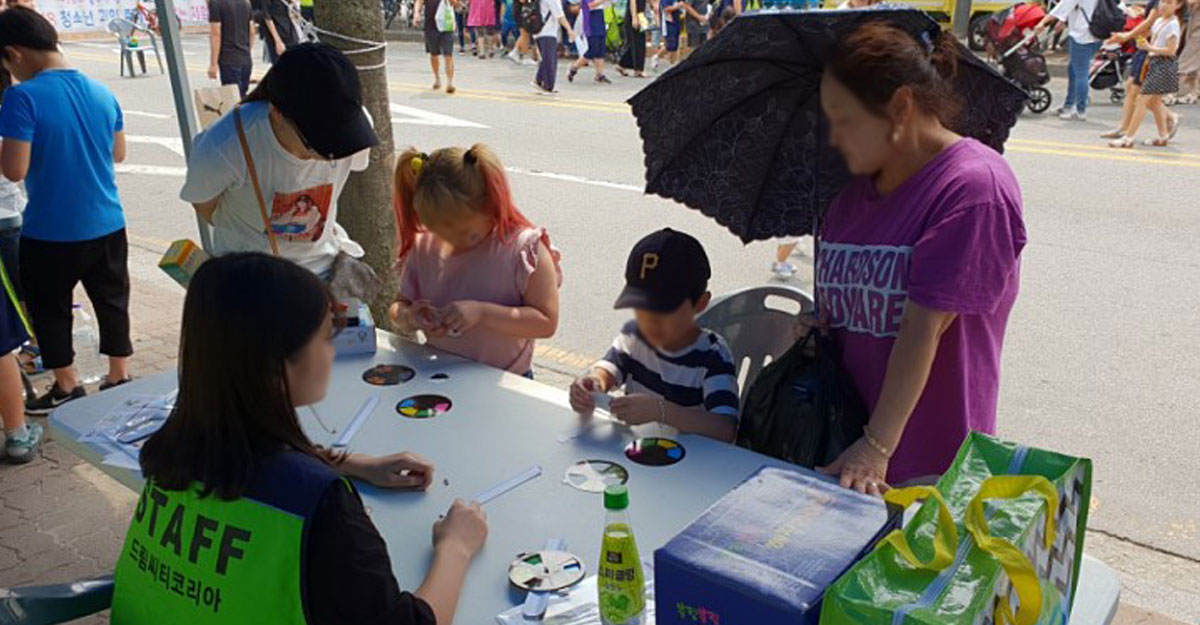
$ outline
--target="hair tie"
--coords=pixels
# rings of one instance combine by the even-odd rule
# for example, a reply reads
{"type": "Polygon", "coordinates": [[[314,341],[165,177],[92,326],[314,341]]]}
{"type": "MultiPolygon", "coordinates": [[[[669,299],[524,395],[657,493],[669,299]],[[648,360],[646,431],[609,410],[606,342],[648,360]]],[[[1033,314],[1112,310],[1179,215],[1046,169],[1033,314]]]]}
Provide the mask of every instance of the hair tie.
{"type": "Polygon", "coordinates": [[[922,31],[920,37],[923,45],[927,54],[932,55],[935,49],[934,43],[931,35],[929,31],[922,31]]]}
{"type": "Polygon", "coordinates": [[[419,176],[423,169],[425,162],[424,153],[412,157],[410,164],[414,176],[419,176]]]}
{"type": "Polygon", "coordinates": [[[474,146],[466,150],[463,155],[464,164],[473,166],[477,162],[476,156],[474,152],[474,146]]]}

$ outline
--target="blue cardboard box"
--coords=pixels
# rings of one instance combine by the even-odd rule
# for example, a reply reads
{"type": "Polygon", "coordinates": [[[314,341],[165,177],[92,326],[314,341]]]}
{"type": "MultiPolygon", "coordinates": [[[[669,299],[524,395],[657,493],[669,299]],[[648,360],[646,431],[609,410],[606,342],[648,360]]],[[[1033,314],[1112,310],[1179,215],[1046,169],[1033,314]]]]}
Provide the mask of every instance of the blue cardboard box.
{"type": "Polygon", "coordinates": [[[336,357],[367,354],[375,354],[377,347],[376,327],[369,307],[363,302],[356,300],[349,300],[340,303],[346,310],[346,319],[348,325],[335,335],[333,340],[336,357]]]}
{"type": "Polygon", "coordinates": [[[794,471],[764,467],[722,498],[654,554],[657,625],[802,625],[818,623],[821,599],[826,588],[856,562],[899,522],[880,498],[863,495],[794,471]]]}

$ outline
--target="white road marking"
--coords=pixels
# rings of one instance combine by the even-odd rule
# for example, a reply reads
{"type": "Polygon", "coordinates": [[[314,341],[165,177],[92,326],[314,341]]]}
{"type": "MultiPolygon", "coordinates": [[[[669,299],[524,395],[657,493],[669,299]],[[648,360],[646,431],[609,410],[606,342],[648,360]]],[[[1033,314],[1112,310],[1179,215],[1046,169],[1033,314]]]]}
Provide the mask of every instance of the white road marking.
{"type": "Polygon", "coordinates": [[[175,137],[141,136],[143,135],[126,135],[126,141],[130,143],[135,143],[159,145],[168,149],[180,156],[184,156],[184,152],[182,142],[179,138],[175,137]]]}
{"type": "Polygon", "coordinates": [[[640,186],[594,179],[576,175],[555,173],[516,167],[506,167],[506,170],[510,173],[550,179],[613,189],[643,193],[645,189],[640,186]]]}
{"type": "Polygon", "coordinates": [[[144,165],[129,164],[122,163],[115,166],[115,172],[123,174],[138,174],[158,176],[177,177],[185,177],[187,170],[185,167],[175,167],[144,165]]]}
{"type": "Polygon", "coordinates": [[[392,123],[431,126],[475,128],[485,129],[489,126],[417,108],[391,103],[391,113],[403,115],[405,117],[392,117],[392,123]]]}
{"type": "MultiPolygon", "coordinates": [[[[630,192],[645,193],[642,186],[596,179],[570,174],[559,173],[509,166],[504,169],[511,174],[534,177],[630,192]]],[[[185,177],[186,167],[173,167],[150,165],[117,164],[117,173],[185,177]]],[[[175,137],[167,137],[130,135],[125,138],[132,143],[160,145],[183,157],[182,141],[175,137]]]]}
{"type": "Polygon", "coordinates": [[[123,114],[129,116],[137,116],[155,119],[170,119],[174,117],[173,115],[134,110],[123,110],[123,114]]]}

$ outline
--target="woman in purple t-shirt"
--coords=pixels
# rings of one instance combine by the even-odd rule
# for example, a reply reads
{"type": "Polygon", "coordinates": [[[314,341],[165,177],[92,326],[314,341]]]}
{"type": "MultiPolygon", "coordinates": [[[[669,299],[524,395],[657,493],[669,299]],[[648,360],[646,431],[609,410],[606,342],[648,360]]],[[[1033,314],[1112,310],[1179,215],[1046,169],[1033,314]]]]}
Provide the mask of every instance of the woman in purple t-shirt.
{"type": "Polygon", "coordinates": [[[817,295],[822,315],[843,351],[843,365],[872,413],[863,437],[823,471],[841,475],[842,485],[870,493],[944,473],[970,429],[994,433],[1001,347],[1007,319],[1018,292],[1020,252],[1026,242],[1019,185],[1004,159],[994,150],[949,130],[958,107],[946,76],[953,71],[949,34],[930,51],[905,32],[881,23],[869,23],[842,41],[826,69],[820,97],[831,126],[831,142],[843,155],[855,178],[830,205],[822,228],[817,261],[817,295]]]}

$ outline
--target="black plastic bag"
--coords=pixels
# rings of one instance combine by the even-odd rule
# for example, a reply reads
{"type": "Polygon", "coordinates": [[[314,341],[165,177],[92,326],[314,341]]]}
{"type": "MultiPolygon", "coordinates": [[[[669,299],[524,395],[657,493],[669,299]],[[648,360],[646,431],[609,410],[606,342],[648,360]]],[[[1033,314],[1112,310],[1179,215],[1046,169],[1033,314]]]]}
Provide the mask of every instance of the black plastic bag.
{"type": "Polygon", "coordinates": [[[853,382],[841,368],[840,353],[833,339],[814,329],[781,357],[766,367],[752,384],[745,398],[737,435],[737,445],[808,468],[829,465],[847,448],[861,437],[869,416],[853,382]],[[805,353],[809,344],[814,344],[815,357],[805,353]]]}

